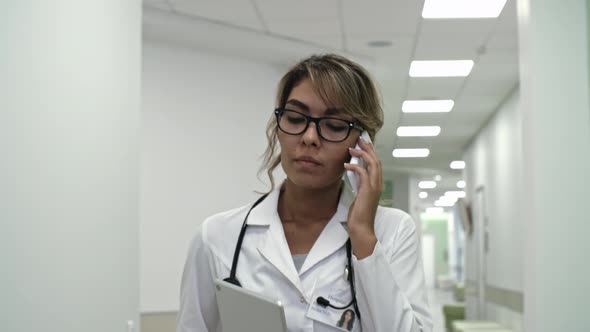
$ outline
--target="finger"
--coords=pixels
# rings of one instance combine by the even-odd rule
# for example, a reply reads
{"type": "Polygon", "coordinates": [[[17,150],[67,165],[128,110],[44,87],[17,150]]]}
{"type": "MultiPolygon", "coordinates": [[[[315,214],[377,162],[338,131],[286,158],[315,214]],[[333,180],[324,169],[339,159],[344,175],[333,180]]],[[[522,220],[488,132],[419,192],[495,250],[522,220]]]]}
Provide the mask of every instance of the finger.
{"type": "Polygon", "coordinates": [[[367,152],[372,155],[375,159],[379,159],[372,143],[364,140],[361,136],[359,139],[359,146],[362,150],[367,152]]]}
{"type": "Polygon", "coordinates": [[[355,172],[357,174],[359,181],[359,187],[362,187],[364,183],[370,183],[369,178],[369,174],[367,170],[359,165],[356,164],[344,163],[344,166],[346,170],[350,170],[355,172]]]}
{"type": "Polygon", "coordinates": [[[350,153],[351,155],[356,157],[360,157],[364,160],[367,165],[374,164],[375,159],[376,159],[374,154],[372,154],[368,151],[351,148],[349,148],[350,153]]]}
{"type": "Polygon", "coordinates": [[[369,152],[362,150],[353,149],[349,149],[352,156],[358,157],[362,158],[366,165],[369,175],[371,185],[375,188],[380,188],[382,185],[382,169],[381,162],[378,157],[374,154],[370,154],[369,152]]]}
{"type": "Polygon", "coordinates": [[[374,147],[373,143],[369,141],[365,141],[361,136],[359,140],[360,142],[359,146],[373,157],[375,161],[374,166],[375,164],[375,170],[378,175],[378,178],[374,180],[377,180],[381,187],[382,185],[382,164],[380,159],[374,147]]]}

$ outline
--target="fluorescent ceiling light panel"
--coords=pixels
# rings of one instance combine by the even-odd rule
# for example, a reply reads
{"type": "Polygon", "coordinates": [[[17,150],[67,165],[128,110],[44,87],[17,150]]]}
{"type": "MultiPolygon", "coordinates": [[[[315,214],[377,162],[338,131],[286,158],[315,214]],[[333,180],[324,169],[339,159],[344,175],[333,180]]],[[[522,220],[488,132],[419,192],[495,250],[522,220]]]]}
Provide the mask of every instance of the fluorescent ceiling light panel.
{"type": "Polygon", "coordinates": [[[426,213],[431,213],[436,214],[445,212],[443,211],[445,210],[441,207],[430,207],[426,209],[426,213]]]}
{"type": "Polygon", "coordinates": [[[464,169],[466,165],[467,164],[463,161],[453,161],[452,163],[451,161],[450,168],[453,169],[464,169]]]}
{"type": "Polygon", "coordinates": [[[402,105],[402,111],[405,113],[429,113],[450,112],[454,105],[454,100],[405,100],[402,105]]]}
{"type": "Polygon", "coordinates": [[[401,126],[397,128],[397,136],[402,137],[431,137],[440,135],[441,130],[440,126],[401,126]]]}
{"type": "Polygon", "coordinates": [[[419,194],[419,198],[424,199],[428,197],[428,193],[426,192],[420,192],[419,194]]]}
{"type": "Polygon", "coordinates": [[[435,181],[420,181],[418,185],[420,189],[431,189],[436,188],[436,184],[437,185],[435,181]]]}
{"type": "MultiPolygon", "coordinates": [[[[411,64],[409,74],[412,77],[464,77],[469,75],[474,64],[473,60],[437,60],[435,61],[412,61],[411,64]]],[[[477,3],[481,3],[478,0],[477,3]]]]}
{"type": "Polygon", "coordinates": [[[487,0],[483,1],[465,0],[426,0],[423,9],[422,14],[422,18],[431,19],[468,18],[495,18],[499,16],[503,9],[506,3],[506,0],[487,0]]]}
{"type": "Polygon", "coordinates": [[[456,185],[457,185],[458,188],[462,188],[461,189],[466,187],[466,182],[462,180],[460,181],[458,181],[456,185]]]}
{"type": "Polygon", "coordinates": [[[421,158],[428,157],[429,153],[430,153],[429,149],[419,148],[421,149],[394,149],[392,153],[393,157],[400,158],[421,158]]]}

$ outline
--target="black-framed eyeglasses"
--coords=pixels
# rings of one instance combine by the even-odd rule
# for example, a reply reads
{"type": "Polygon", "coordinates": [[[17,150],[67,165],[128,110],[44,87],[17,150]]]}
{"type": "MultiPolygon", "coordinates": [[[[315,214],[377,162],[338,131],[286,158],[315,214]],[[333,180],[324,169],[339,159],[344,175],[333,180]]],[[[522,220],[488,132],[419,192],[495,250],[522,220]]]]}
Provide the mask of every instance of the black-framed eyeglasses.
{"type": "Polygon", "coordinates": [[[332,117],[311,117],[296,111],[282,108],[278,108],[274,111],[276,116],[277,124],[280,130],[287,134],[294,135],[299,135],[305,132],[309,126],[310,121],[311,122],[315,123],[318,134],[322,139],[331,142],[341,142],[347,139],[351,131],[355,129],[363,132],[363,128],[353,122],[338,118],[332,117]]]}

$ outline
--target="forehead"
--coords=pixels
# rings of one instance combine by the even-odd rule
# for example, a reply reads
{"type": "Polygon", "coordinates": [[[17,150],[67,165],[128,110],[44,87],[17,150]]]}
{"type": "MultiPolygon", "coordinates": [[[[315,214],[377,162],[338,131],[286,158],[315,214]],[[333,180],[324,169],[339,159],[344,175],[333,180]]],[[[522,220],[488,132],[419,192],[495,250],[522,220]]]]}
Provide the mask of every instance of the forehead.
{"type": "Polygon", "coordinates": [[[316,88],[309,79],[305,79],[293,87],[286,101],[286,106],[317,115],[342,115],[346,114],[344,108],[338,103],[334,102],[330,102],[330,99],[336,99],[322,96],[322,91],[316,88]]]}

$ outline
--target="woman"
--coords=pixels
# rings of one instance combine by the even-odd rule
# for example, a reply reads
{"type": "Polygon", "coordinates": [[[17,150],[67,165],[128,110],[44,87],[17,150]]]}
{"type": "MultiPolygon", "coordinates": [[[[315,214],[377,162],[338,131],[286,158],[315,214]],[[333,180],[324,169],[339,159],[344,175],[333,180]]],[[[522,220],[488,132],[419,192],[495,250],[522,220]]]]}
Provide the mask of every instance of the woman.
{"type": "Polygon", "coordinates": [[[335,326],[346,329],[348,331],[352,331],[352,329],[354,325],[355,315],[353,310],[349,309],[348,309],[343,312],[343,313],[340,319],[335,326]]]}
{"type": "Polygon", "coordinates": [[[415,226],[409,215],[399,210],[378,206],[382,188],[381,164],[372,144],[358,138],[364,129],[373,139],[383,123],[383,113],[375,85],[363,68],[348,59],[335,55],[311,56],[298,63],[281,79],[277,95],[277,107],[267,128],[268,145],[262,169],[268,172],[272,189],[254,209],[251,204],[212,216],[205,220],[191,246],[182,279],[180,309],[177,321],[177,332],[220,331],[220,321],[214,290],[214,280],[228,278],[236,245],[246,215],[248,228],[244,235],[235,276],[244,288],[275,297],[283,303],[289,331],[339,331],[335,325],[340,311],[317,303],[320,296],[335,306],[346,306],[358,313],[352,331],[431,331],[432,324],[427,305],[423,274],[415,226]],[[359,180],[359,187],[355,198],[348,204],[342,179],[346,169],[355,172],[359,180]],[[272,172],[280,163],[287,177],[276,189],[272,172]],[[352,156],[362,157],[368,168],[347,163],[352,156]],[[353,149],[358,140],[360,150],[353,149]]]}

